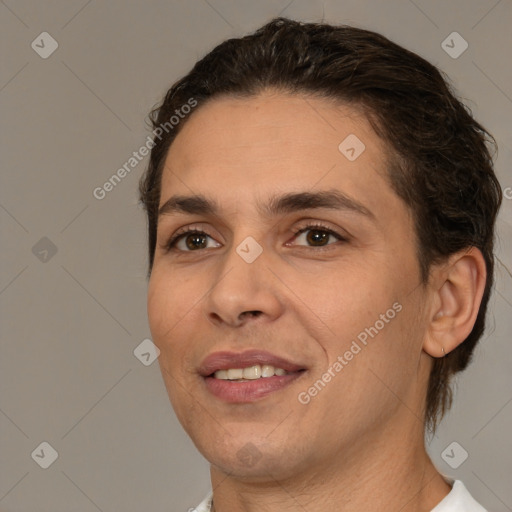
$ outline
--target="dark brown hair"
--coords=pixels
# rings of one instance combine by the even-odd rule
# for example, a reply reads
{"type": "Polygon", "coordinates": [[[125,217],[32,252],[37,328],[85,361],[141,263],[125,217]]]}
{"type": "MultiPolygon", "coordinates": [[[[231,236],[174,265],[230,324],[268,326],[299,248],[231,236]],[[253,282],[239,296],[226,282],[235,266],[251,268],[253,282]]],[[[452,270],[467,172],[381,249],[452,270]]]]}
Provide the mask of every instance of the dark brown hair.
{"type": "Polygon", "coordinates": [[[149,275],[154,260],[162,170],[169,147],[187,118],[182,118],[178,124],[169,128],[169,118],[192,100],[199,105],[221,95],[248,97],[256,95],[266,89],[276,89],[288,93],[311,94],[336,100],[362,110],[379,136],[388,144],[390,156],[388,168],[390,184],[411,210],[414,217],[417,242],[417,252],[423,284],[427,283],[431,266],[461,250],[476,246],[484,255],[487,271],[487,281],[478,316],[472,331],[465,341],[444,357],[434,359],[427,392],[425,417],[426,425],[433,431],[452,401],[451,377],[469,364],[475,345],[484,332],[486,310],[493,281],[494,259],[493,255],[494,225],[502,198],[501,189],[493,170],[492,156],[488,146],[496,147],[494,139],[473,117],[470,110],[456,98],[447,78],[435,67],[422,58],[377,33],[356,27],[300,22],[277,17],[251,35],[225,41],[196,63],[192,70],[172,86],[161,103],[150,115],[155,137],[148,168],[139,185],[140,197],[148,216],[149,252],[149,275]],[[161,130],[166,122],[169,129],[161,130]]]}

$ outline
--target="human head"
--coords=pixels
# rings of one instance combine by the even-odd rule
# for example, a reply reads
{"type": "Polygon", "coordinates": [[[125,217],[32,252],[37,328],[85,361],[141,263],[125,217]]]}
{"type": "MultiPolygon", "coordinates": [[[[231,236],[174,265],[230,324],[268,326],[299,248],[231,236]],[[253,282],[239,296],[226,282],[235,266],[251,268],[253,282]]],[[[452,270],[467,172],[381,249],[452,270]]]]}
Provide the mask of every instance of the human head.
{"type": "Polygon", "coordinates": [[[249,36],[225,41],[200,60],[188,74],[173,85],[151,117],[154,130],[158,130],[147,171],[140,181],[140,196],[148,214],[149,254],[149,273],[154,259],[162,172],[170,146],[190,117],[208,102],[222,97],[251,98],[268,89],[298,94],[305,93],[337,101],[364,113],[377,135],[384,141],[388,150],[388,177],[391,187],[410,209],[414,220],[417,255],[423,283],[427,282],[433,265],[464,249],[474,247],[480,250],[485,260],[487,278],[479,312],[472,330],[467,339],[445,357],[434,359],[428,387],[425,421],[433,429],[451,403],[450,381],[453,375],[467,367],[477,342],[484,332],[486,311],[493,280],[493,247],[494,225],[501,200],[501,190],[493,171],[492,158],[488,145],[494,140],[456,97],[447,81],[437,69],[419,56],[397,45],[380,34],[354,27],[304,23],[278,17],[249,36]],[[160,128],[184,105],[192,105],[196,106],[168,131],[160,128]]]}

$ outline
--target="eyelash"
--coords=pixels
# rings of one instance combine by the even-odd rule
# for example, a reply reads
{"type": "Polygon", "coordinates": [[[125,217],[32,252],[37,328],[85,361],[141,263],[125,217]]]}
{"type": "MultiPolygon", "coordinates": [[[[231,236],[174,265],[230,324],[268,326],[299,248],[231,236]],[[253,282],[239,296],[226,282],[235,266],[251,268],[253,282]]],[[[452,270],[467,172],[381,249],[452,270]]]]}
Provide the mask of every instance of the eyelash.
{"type": "MultiPolygon", "coordinates": [[[[321,231],[333,236],[339,240],[337,241],[348,242],[347,238],[328,227],[322,224],[313,223],[299,228],[293,231],[293,238],[296,238],[304,232],[312,230],[321,231]]],[[[175,247],[176,243],[182,238],[191,234],[201,234],[211,237],[208,233],[203,230],[193,228],[182,231],[178,231],[165,245],[166,252],[173,250],[177,250],[175,247]]],[[[326,246],[306,246],[309,248],[318,250],[327,250],[331,244],[327,244],[326,246]]],[[[178,250],[182,252],[197,252],[195,251],[184,251],[178,250]]]]}

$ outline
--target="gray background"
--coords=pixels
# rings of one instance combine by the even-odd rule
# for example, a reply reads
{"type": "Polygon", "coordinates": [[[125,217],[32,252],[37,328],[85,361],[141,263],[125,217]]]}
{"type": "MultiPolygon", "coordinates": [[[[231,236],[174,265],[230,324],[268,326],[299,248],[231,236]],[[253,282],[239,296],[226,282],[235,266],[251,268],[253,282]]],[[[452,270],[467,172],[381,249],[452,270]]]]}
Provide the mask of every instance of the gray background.
{"type": "MultiPolygon", "coordinates": [[[[209,489],[209,469],[173,416],[157,363],[145,367],[132,351],[149,335],[146,315],[146,246],[145,219],[137,201],[137,181],[146,164],[147,157],[102,200],[94,199],[92,189],[101,186],[147,139],[146,115],[175,79],[185,73],[197,59],[223,39],[244,34],[279,14],[302,20],[352,24],[376,30],[421,55],[447,72],[475,115],[495,136],[500,147],[496,170],[507,194],[498,222],[497,281],[490,307],[489,327],[470,368],[459,378],[455,404],[428,449],[441,472],[463,480],[474,496],[493,512],[512,511],[510,423],[512,415],[511,357],[512,259],[512,80],[510,63],[512,8],[511,0],[433,1],[307,1],[193,0],[189,1],[7,0],[0,3],[2,56],[0,86],[2,150],[0,217],[3,244],[0,283],[2,346],[0,364],[0,510],[9,512],[44,511],[184,511],[196,505],[209,489]],[[59,453],[55,463],[43,470],[30,455],[45,440],[59,453]],[[455,30],[470,44],[459,58],[450,57],[440,44],[455,30]],[[450,468],[440,454],[455,440],[469,455],[457,470],[450,468]],[[32,47],[38,37],[45,30],[58,42],[58,49],[44,60],[32,47]]],[[[456,459],[464,452],[456,446],[456,459]]]]}

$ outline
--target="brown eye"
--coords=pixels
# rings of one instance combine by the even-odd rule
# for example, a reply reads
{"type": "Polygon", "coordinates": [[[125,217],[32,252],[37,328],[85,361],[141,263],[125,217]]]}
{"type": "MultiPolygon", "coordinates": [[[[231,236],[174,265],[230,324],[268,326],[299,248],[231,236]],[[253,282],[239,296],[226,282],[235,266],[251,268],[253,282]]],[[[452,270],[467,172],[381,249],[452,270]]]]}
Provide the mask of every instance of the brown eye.
{"type": "Polygon", "coordinates": [[[195,234],[190,234],[185,237],[185,241],[186,245],[190,250],[206,248],[207,244],[207,236],[204,234],[199,234],[193,233],[195,234]]]}
{"type": "Polygon", "coordinates": [[[325,231],[316,229],[317,230],[310,230],[306,238],[309,243],[314,246],[319,246],[326,245],[331,235],[325,231]]]}
{"type": "Polygon", "coordinates": [[[336,241],[346,241],[346,239],[329,228],[315,225],[311,225],[300,229],[295,234],[295,243],[300,242],[296,245],[305,245],[311,247],[322,247],[330,245],[336,241]]]}
{"type": "Polygon", "coordinates": [[[168,251],[175,250],[185,252],[191,252],[214,247],[218,247],[222,244],[217,243],[213,238],[204,232],[199,230],[194,230],[192,229],[178,234],[171,239],[167,244],[166,248],[168,251]]]}

